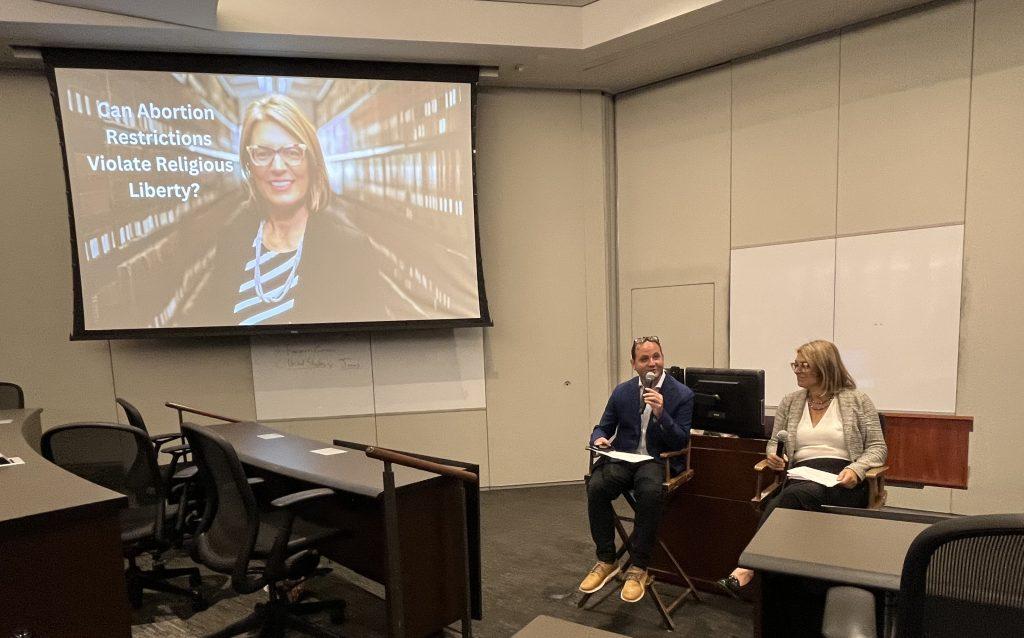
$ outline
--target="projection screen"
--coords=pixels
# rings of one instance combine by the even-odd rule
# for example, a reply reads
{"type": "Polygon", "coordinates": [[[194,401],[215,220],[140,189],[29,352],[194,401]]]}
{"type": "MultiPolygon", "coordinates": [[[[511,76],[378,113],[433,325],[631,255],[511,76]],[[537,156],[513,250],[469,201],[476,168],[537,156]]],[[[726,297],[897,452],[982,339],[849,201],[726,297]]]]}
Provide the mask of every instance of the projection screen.
{"type": "Polygon", "coordinates": [[[65,158],[75,270],[75,339],[163,334],[243,334],[310,330],[489,325],[480,263],[474,188],[473,86],[466,68],[385,65],[195,56],[162,56],[46,51],[65,158]]]}

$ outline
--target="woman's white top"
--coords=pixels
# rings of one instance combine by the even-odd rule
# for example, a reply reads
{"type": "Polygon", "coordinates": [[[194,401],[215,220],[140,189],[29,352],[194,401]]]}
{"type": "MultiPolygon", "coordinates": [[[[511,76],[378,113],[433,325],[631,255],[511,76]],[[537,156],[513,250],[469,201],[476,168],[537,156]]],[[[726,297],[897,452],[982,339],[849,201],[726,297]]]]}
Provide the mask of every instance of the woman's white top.
{"type": "Polygon", "coordinates": [[[834,458],[846,460],[850,460],[845,441],[842,421],[838,412],[838,401],[833,400],[820,420],[816,425],[812,426],[810,412],[805,401],[801,419],[798,424],[796,436],[798,446],[793,459],[793,463],[819,458],[834,458]]]}

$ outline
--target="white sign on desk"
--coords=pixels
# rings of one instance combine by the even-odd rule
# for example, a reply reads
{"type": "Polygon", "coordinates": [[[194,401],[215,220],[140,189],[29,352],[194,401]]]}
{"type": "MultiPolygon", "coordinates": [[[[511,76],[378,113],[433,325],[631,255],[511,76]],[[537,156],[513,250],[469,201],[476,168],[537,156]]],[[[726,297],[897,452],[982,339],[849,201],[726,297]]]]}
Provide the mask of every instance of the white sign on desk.
{"type": "Polygon", "coordinates": [[[254,337],[251,342],[251,352],[257,419],[267,419],[364,415],[374,413],[370,346],[368,335],[318,335],[254,337]]]}

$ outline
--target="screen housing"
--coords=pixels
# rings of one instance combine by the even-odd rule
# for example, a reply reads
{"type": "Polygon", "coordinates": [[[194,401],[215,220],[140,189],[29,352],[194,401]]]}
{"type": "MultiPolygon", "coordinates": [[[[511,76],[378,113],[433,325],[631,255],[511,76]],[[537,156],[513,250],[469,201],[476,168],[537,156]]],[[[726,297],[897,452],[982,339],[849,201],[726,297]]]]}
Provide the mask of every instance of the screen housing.
{"type": "Polygon", "coordinates": [[[702,368],[688,367],[685,371],[686,385],[696,393],[693,420],[693,427],[707,431],[733,435],[745,438],[763,438],[767,435],[764,413],[764,397],[765,391],[764,370],[702,368]]]}
{"type": "Polygon", "coordinates": [[[43,48],[42,52],[52,96],[66,183],[71,250],[73,295],[73,321],[70,340],[182,337],[206,337],[374,331],[379,330],[428,329],[493,326],[486,299],[480,242],[478,196],[476,177],[476,132],[478,67],[472,66],[353,61],[322,59],[118,51],[58,48],[43,48]],[[468,84],[470,89],[472,185],[479,318],[435,319],[330,323],[236,325],[183,327],[105,329],[87,329],[85,323],[81,272],[67,153],[55,68],[141,71],[184,72],[264,76],[278,76],[447,82],[468,84]]]}

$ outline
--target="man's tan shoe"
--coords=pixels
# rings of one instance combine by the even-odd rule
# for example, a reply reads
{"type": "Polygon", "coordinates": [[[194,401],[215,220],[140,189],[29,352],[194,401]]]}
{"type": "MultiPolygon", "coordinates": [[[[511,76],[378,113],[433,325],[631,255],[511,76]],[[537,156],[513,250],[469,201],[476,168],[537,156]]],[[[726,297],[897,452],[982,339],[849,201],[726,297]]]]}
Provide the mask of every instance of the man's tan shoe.
{"type": "Polygon", "coordinates": [[[579,586],[579,590],[584,593],[589,594],[596,592],[602,588],[605,584],[621,571],[618,565],[601,562],[598,562],[590,571],[579,586]]]}
{"type": "Polygon", "coordinates": [[[637,602],[643,598],[646,587],[653,579],[646,570],[633,566],[626,571],[626,579],[620,593],[620,597],[624,602],[633,603],[637,602]]]}

